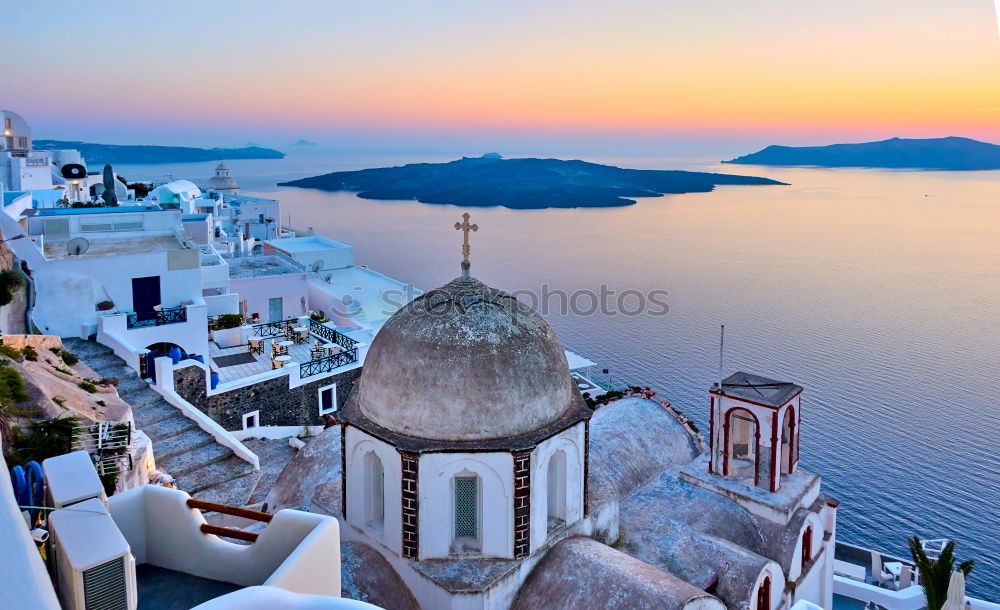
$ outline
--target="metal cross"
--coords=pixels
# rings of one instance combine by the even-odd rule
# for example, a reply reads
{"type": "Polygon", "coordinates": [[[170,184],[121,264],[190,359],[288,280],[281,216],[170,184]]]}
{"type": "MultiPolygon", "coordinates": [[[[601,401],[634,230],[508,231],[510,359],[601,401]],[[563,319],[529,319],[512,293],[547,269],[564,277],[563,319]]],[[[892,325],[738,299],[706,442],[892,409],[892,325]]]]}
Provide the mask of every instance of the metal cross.
{"type": "Polygon", "coordinates": [[[464,222],[455,222],[454,229],[463,231],[463,244],[462,248],[463,260],[462,269],[463,267],[463,275],[468,275],[469,257],[471,249],[469,241],[469,232],[474,232],[478,230],[478,224],[469,224],[470,214],[465,212],[462,217],[464,222]]]}

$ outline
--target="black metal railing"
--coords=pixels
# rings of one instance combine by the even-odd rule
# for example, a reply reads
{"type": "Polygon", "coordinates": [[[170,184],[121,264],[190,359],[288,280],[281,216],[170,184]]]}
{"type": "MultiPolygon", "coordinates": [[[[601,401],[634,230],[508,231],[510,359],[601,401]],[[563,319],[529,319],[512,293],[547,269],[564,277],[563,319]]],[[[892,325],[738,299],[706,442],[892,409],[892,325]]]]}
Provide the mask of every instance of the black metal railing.
{"type": "Polygon", "coordinates": [[[152,327],[177,323],[183,323],[187,321],[187,311],[185,307],[163,309],[158,311],[142,312],[133,312],[127,314],[127,329],[152,327]]]}
{"type": "Polygon", "coordinates": [[[286,335],[289,330],[298,326],[298,319],[290,319],[281,321],[257,324],[252,326],[253,333],[257,336],[267,338],[267,337],[282,336],[286,335]]]}
{"type": "Polygon", "coordinates": [[[356,363],[358,359],[357,350],[358,349],[354,348],[323,357],[300,364],[300,378],[306,378],[315,375],[331,371],[337,368],[351,364],[356,363]]]}
{"type": "Polygon", "coordinates": [[[316,335],[329,342],[334,343],[348,350],[355,348],[359,342],[349,337],[314,320],[310,319],[309,324],[309,329],[311,333],[316,335]]]}

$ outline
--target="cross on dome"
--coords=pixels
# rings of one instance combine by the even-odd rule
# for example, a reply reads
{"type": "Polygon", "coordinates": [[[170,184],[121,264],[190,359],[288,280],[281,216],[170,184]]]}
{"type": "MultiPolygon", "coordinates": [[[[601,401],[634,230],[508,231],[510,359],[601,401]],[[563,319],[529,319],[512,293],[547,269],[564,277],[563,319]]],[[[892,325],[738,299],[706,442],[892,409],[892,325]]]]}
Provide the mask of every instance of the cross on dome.
{"type": "Polygon", "coordinates": [[[461,265],[463,277],[469,277],[469,271],[471,264],[469,260],[471,249],[469,241],[469,232],[474,232],[478,230],[478,224],[470,224],[470,214],[466,212],[462,215],[463,222],[455,222],[454,229],[463,231],[463,244],[462,248],[463,260],[461,265]]]}

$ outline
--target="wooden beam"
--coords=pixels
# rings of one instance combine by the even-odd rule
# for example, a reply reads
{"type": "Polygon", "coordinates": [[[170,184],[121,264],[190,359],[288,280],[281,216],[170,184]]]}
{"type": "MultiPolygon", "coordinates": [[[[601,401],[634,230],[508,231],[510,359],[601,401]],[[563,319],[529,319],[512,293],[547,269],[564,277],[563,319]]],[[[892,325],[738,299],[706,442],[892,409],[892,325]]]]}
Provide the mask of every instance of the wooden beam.
{"type": "Polygon", "coordinates": [[[187,504],[189,508],[215,512],[241,517],[252,520],[268,523],[273,519],[273,515],[258,511],[205,501],[189,498],[187,504]]]}
{"type": "Polygon", "coordinates": [[[243,530],[211,525],[206,523],[200,526],[201,532],[205,534],[213,534],[218,536],[231,538],[251,542],[256,542],[258,535],[257,533],[249,532],[243,530]]]}

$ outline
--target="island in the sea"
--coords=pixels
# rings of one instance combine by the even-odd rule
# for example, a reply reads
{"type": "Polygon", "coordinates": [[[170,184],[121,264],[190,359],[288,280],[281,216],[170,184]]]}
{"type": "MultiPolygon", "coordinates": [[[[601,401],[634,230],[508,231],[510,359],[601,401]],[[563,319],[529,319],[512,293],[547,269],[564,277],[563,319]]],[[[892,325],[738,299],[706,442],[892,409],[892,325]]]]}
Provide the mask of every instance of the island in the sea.
{"type": "Polygon", "coordinates": [[[946,137],[927,139],[910,139],[894,138],[876,142],[839,144],[809,147],[769,146],[758,152],[733,159],[722,163],[776,166],[862,167],[898,169],[955,170],[983,170],[1000,169],[1000,146],[963,137],[946,137]]]}
{"type": "Polygon", "coordinates": [[[318,143],[310,141],[304,139],[300,139],[295,142],[291,144],[291,146],[300,147],[315,147],[319,145],[318,143]]]}
{"type": "Polygon", "coordinates": [[[636,203],[633,198],[711,191],[718,185],[780,185],[784,183],[768,179],[749,176],[669,170],[646,170],[628,169],[576,160],[528,158],[504,159],[494,153],[483,157],[462,159],[445,163],[416,163],[402,166],[337,172],[282,183],[278,186],[291,186],[331,191],[352,191],[362,198],[382,200],[416,200],[424,203],[451,204],[466,207],[489,207],[500,206],[517,209],[528,209],[625,206],[636,203]]]}
{"type": "Polygon", "coordinates": [[[79,150],[84,158],[92,165],[111,164],[147,164],[196,162],[241,159],[280,159],[285,157],[284,153],[276,150],[252,146],[241,148],[215,148],[207,149],[190,147],[143,145],[119,145],[53,140],[33,140],[33,147],[38,150],[51,150],[72,149],[79,150]]]}

